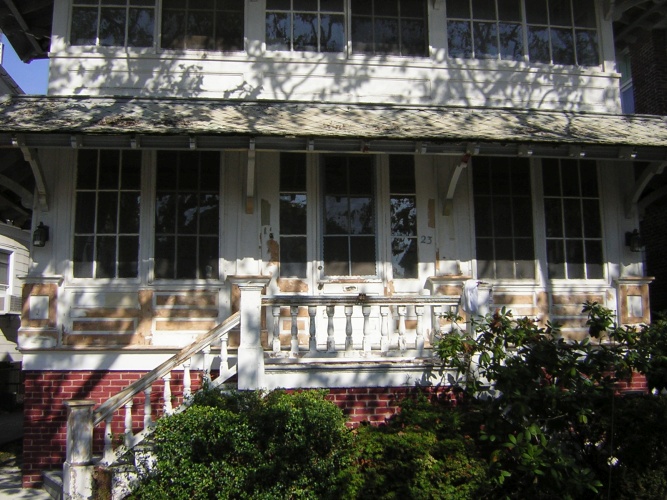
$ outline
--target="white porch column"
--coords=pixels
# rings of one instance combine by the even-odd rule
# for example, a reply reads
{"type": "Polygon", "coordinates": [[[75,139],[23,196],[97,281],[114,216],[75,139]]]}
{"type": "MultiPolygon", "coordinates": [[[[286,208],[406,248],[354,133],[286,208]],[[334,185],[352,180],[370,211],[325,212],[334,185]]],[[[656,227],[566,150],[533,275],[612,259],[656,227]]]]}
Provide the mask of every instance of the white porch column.
{"type": "Polygon", "coordinates": [[[63,497],[67,500],[75,499],[80,500],[93,499],[93,476],[92,453],[93,431],[93,401],[85,400],[77,401],[73,400],[64,402],[67,409],[67,427],[66,460],[63,466],[63,497]]]}
{"type": "Polygon", "coordinates": [[[271,276],[229,276],[228,280],[233,284],[238,286],[240,291],[240,344],[238,350],[238,390],[251,390],[264,388],[264,354],[261,342],[261,294],[262,290],[270,280],[271,276]]]}

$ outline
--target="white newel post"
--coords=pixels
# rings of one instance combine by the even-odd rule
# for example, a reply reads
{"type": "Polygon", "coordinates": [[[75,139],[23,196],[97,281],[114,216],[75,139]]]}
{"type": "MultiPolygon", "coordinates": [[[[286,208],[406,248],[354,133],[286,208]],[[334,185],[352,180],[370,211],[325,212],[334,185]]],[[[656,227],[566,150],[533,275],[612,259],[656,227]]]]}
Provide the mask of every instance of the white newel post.
{"type": "Polygon", "coordinates": [[[240,344],[238,350],[238,390],[252,390],[264,388],[264,352],[261,343],[261,292],[270,280],[270,276],[229,276],[229,281],[239,287],[240,293],[240,344]]]}
{"type": "Polygon", "coordinates": [[[92,455],[93,433],[93,410],[94,402],[86,400],[76,401],[65,401],[67,409],[67,427],[66,460],[63,466],[63,496],[65,500],[81,500],[93,498],[93,474],[92,455]]]}

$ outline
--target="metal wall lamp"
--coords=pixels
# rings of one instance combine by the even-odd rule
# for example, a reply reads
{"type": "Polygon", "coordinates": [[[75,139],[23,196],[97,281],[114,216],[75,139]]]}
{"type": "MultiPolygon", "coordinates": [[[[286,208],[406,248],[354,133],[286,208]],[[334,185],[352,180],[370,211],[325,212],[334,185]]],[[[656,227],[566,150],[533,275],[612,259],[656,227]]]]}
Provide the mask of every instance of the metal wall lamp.
{"type": "Polygon", "coordinates": [[[49,241],[49,227],[40,222],[38,226],[33,233],[33,247],[44,247],[47,241],[49,241]]]}
{"type": "Polygon", "coordinates": [[[644,248],[643,242],[638,230],[636,228],[634,231],[625,233],[625,245],[629,247],[632,252],[641,252],[644,248]]]}

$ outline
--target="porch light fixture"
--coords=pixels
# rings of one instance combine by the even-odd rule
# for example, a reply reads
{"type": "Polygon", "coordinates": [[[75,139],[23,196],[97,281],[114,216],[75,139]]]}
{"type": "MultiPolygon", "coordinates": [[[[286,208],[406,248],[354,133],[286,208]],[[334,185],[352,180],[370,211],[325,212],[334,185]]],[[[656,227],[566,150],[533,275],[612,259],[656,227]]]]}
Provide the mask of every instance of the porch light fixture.
{"type": "Polygon", "coordinates": [[[629,247],[632,252],[641,252],[644,246],[643,242],[638,230],[636,228],[634,231],[625,233],[625,245],[629,247]]]}
{"type": "Polygon", "coordinates": [[[33,233],[33,247],[44,247],[47,241],[49,241],[49,227],[40,222],[38,226],[33,233]]]}

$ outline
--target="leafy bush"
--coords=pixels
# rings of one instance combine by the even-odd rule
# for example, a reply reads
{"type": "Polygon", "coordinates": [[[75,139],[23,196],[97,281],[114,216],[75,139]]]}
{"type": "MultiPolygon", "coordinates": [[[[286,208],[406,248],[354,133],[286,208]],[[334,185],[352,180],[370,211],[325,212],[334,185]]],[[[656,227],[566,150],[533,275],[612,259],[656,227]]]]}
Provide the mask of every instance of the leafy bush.
{"type": "Polygon", "coordinates": [[[350,433],[346,427],[343,413],[334,405],[326,401],[321,391],[308,391],[292,394],[276,391],[264,396],[260,393],[251,392],[226,395],[212,391],[206,391],[196,398],[195,404],[184,412],[159,421],[154,436],[154,442],[157,465],[153,473],[145,479],[136,494],[136,498],[195,499],[224,498],[331,498],[339,488],[340,472],[347,467],[350,433]]]}

